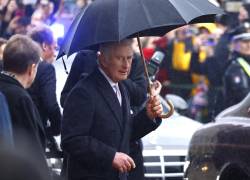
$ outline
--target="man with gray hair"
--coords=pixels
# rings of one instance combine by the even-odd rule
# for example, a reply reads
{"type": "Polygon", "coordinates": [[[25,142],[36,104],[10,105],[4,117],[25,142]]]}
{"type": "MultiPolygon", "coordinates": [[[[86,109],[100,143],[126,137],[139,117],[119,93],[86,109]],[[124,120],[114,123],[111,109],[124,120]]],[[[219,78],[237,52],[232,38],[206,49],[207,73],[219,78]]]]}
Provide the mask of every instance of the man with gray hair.
{"type": "Polygon", "coordinates": [[[158,127],[162,120],[158,117],[162,112],[162,107],[157,96],[150,97],[145,106],[137,115],[132,117],[130,113],[130,97],[123,80],[126,80],[130,72],[133,55],[132,40],[128,39],[120,42],[107,43],[100,46],[100,53],[98,56],[98,66],[93,73],[83,79],[79,80],[68,96],[65,103],[62,125],[62,147],[67,156],[67,179],[72,180],[89,179],[93,180],[97,179],[110,180],[126,179],[129,172],[136,166],[132,158],[128,155],[129,151],[129,142],[140,138],[158,127]]]}

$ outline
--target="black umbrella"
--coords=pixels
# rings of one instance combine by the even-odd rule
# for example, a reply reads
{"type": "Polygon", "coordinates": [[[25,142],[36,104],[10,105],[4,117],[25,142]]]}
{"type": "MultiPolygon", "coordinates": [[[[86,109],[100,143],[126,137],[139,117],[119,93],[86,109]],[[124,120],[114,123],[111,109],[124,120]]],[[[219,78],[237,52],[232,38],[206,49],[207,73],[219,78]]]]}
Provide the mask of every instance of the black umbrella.
{"type": "Polygon", "coordinates": [[[147,78],[150,86],[150,81],[148,77],[148,73],[143,54],[141,50],[140,41],[139,37],[144,36],[161,36],[174,29],[188,24],[209,22],[213,22],[216,15],[224,12],[219,8],[218,8],[207,0],[96,0],[85,9],[77,15],[69,29],[62,45],[59,51],[58,58],[65,54],[70,55],[78,51],[85,49],[98,49],[98,44],[109,42],[116,42],[126,38],[137,37],[147,78]]]}
{"type": "Polygon", "coordinates": [[[87,7],[87,8],[81,11],[75,18],[67,33],[58,55],[59,57],[65,54],[70,55],[75,52],[85,49],[98,49],[98,44],[106,42],[119,41],[125,38],[130,37],[145,36],[161,36],[174,29],[187,24],[203,22],[213,22],[215,15],[223,13],[223,11],[211,3],[207,0],[96,0],[87,7]]]}

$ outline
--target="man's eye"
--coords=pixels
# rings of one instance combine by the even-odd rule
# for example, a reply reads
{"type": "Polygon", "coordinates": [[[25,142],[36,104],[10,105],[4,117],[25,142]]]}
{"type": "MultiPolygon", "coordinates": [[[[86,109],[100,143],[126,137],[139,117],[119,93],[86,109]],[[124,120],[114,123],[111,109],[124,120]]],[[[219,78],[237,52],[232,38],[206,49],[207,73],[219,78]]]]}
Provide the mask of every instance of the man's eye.
{"type": "Polygon", "coordinates": [[[123,58],[118,56],[117,58],[118,60],[122,60],[123,58]]]}

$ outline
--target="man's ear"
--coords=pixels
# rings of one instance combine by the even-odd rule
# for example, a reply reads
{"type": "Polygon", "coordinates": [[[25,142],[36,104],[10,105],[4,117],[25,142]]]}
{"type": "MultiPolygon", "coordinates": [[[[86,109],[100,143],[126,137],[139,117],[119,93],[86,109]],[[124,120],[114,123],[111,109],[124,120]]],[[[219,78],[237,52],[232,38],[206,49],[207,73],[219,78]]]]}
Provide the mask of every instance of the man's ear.
{"type": "Polygon", "coordinates": [[[96,55],[98,56],[99,64],[104,67],[108,66],[105,64],[107,64],[106,61],[107,63],[106,55],[105,57],[104,53],[100,52],[96,55]]]}
{"type": "Polygon", "coordinates": [[[46,43],[42,43],[42,50],[45,51],[46,51],[48,47],[46,43]]]}
{"type": "Polygon", "coordinates": [[[36,64],[32,64],[28,66],[28,75],[31,76],[36,72],[36,69],[37,65],[36,64]]]}

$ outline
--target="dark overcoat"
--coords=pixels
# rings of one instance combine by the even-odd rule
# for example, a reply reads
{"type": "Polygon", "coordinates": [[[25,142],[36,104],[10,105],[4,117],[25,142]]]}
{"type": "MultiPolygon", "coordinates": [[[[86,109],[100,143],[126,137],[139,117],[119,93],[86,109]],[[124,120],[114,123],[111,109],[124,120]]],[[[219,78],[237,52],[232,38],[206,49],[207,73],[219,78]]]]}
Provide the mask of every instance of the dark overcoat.
{"type": "Polygon", "coordinates": [[[80,80],[70,93],[65,103],[62,125],[62,147],[68,158],[67,164],[68,163],[66,176],[67,176],[69,180],[90,180],[99,179],[106,180],[127,179],[126,174],[120,174],[112,168],[112,162],[116,152],[120,152],[129,153],[129,142],[140,138],[158,127],[161,121],[160,119],[153,121],[148,118],[144,109],[140,112],[132,119],[130,113],[130,102],[128,93],[123,82],[119,83],[119,87],[122,95],[122,107],[121,107],[113,90],[109,83],[97,68],[93,73],[86,78],[80,80]]]}
{"type": "Polygon", "coordinates": [[[28,90],[28,91],[32,98],[38,110],[42,120],[44,127],[46,127],[45,131],[50,135],[51,135],[55,136],[60,134],[61,116],[60,108],[57,101],[56,92],[56,76],[55,69],[53,65],[45,61],[41,61],[39,64],[37,71],[36,77],[32,85],[28,90]],[[50,123],[50,125],[47,129],[47,123],[48,119],[50,123]]]}
{"type": "Polygon", "coordinates": [[[45,157],[44,149],[45,139],[44,130],[40,118],[39,114],[31,98],[28,93],[18,81],[14,78],[4,74],[0,73],[0,90],[6,98],[8,105],[11,119],[11,123],[13,128],[13,134],[14,146],[17,151],[26,153],[37,162],[37,165],[41,168],[41,172],[49,179],[49,172],[45,157]]]}

